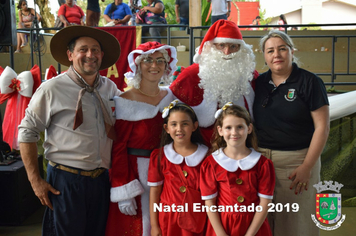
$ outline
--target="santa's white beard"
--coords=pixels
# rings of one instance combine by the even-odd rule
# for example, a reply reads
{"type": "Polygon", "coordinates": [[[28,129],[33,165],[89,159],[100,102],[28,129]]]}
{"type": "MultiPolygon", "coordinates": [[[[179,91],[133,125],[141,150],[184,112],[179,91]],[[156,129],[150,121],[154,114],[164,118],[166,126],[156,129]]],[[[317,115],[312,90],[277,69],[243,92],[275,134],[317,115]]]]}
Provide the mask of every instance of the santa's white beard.
{"type": "Polygon", "coordinates": [[[241,45],[239,52],[226,55],[224,54],[213,46],[208,44],[204,46],[199,63],[199,76],[201,80],[199,85],[204,91],[204,99],[218,102],[220,107],[228,102],[237,101],[240,96],[247,95],[249,92],[250,82],[253,78],[253,72],[255,68],[254,55],[250,45],[241,45]]]}

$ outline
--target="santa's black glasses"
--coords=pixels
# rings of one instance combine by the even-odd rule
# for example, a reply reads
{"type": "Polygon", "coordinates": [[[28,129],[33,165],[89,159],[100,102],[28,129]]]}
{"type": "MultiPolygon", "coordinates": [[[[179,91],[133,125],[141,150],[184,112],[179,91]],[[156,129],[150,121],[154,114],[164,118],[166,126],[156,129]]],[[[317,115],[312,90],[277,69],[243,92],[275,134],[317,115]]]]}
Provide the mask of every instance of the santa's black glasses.
{"type": "Polygon", "coordinates": [[[277,88],[278,87],[274,87],[271,91],[266,97],[266,99],[265,97],[262,103],[262,107],[266,107],[268,103],[270,98],[273,94],[274,92],[277,88]]]}

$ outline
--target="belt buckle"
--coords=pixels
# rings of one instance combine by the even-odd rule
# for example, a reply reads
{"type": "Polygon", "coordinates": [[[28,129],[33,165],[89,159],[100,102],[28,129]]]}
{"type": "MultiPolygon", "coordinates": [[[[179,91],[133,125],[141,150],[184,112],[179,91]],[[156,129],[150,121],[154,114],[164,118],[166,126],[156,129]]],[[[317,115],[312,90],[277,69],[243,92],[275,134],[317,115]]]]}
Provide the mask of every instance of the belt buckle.
{"type": "Polygon", "coordinates": [[[92,177],[90,178],[96,178],[102,173],[102,169],[95,169],[97,170],[93,170],[93,171],[90,176],[92,177]]]}

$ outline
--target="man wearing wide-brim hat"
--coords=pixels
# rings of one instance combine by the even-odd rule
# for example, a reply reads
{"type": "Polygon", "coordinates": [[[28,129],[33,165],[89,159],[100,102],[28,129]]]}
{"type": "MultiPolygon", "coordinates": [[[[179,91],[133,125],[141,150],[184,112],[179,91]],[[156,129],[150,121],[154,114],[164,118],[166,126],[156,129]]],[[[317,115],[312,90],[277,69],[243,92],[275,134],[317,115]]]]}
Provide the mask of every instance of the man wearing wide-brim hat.
{"type": "Polygon", "coordinates": [[[107,170],[111,164],[111,150],[112,142],[115,138],[115,132],[113,126],[115,119],[112,114],[109,100],[121,93],[113,82],[107,78],[99,75],[99,70],[107,68],[112,65],[118,60],[120,53],[120,44],[114,36],[104,31],[94,28],[83,26],[69,26],[56,33],[52,38],[50,47],[52,56],[61,64],[69,66],[68,71],[41,84],[32,98],[26,111],[26,115],[19,126],[19,139],[21,155],[30,181],[35,194],[46,208],[43,224],[43,235],[104,235],[109,203],[110,187],[107,170]],[[45,156],[49,161],[47,169],[47,181],[42,179],[38,170],[37,151],[37,142],[42,131],[47,131],[43,146],[45,156]]]}

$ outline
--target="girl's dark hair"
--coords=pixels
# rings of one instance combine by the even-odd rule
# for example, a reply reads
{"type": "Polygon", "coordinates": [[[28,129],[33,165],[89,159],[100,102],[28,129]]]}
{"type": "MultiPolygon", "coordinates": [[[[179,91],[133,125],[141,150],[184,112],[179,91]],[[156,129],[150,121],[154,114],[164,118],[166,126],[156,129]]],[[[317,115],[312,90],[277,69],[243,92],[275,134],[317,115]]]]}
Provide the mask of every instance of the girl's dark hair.
{"type": "Polygon", "coordinates": [[[115,0],[111,5],[111,6],[108,12],[108,17],[109,15],[111,19],[111,15],[117,8],[117,6],[115,4],[115,0]]]}
{"type": "MultiPolygon", "coordinates": [[[[247,110],[243,107],[235,105],[231,105],[233,106],[227,106],[227,108],[221,112],[221,113],[217,119],[215,125],[214,131],[211,143],[212,145],[212,153],[220,148],[225,147],[227,146],[226,142],[223,137],[220,136],[217,129],[218,126],[222,127],[223,125],[223,121],[226,116],[231,115],[244,119],[248,127],[251,123],[252,125],[252,120],[250,115],[247,110]]],[[[257,137],[255,133],[254,128],[250,134],[248,134],[246,141],[246,145],[248,148],[252,148],[256,150],[258,149],[258,146],[257,137]]]]}
{"type": "MultiPolygon", "coordinates": [[[[196,115],[193,109],[189,106],[183,103],[177,103],[176,105],[169,110],[169,113],[165,119],[164,117],[164,125],[167,125],[168,123],[169,118],[172,113],[180,111],[185,113],[188,114],[194,124],[198,120],[196,115]]],[[[173,140],[170,135],[170,133],[169,135],[163,127],[162,129],[160,147],[161,147],[158,154],[158,170],[160,175],[163,176],[161,168],[162,151],[162,147],[173,142],[173,140]]],[[[202,136],[199,127],[199,125],[196,130],[192,133],[191,138],[191,142],[197,144],[205,144],[205,142],[202,136]]]]}
{"type": "Polygon", "coordinates": [[[22,5],[23,2],[28,2],[25,0],[20,0],[18,3],[17,7],[20,11],[22,7],[22,5]]]}
{"type": "MultiPolygon", "coordinates": [[[[193,109],[189,106],[183,103],[179,103],[169,110],[169,115],[165,118],[164,119],[164,124],[167,125],[169,118],[171,114],[178,111],[183,112],[189,115],[193,123],[194,123],[198,120],[196,115],[193,109]]],[[[198,127],[192,134],[191,137],[191,142],[197,144],[205,144],[205,143],[200,131],[199,126],[198,127]]],[[[173,142],[173,140],[170,135],[166,132],[164,128],[163,128],[161,136],[161,147],[162,147],[173,142]]]]}

